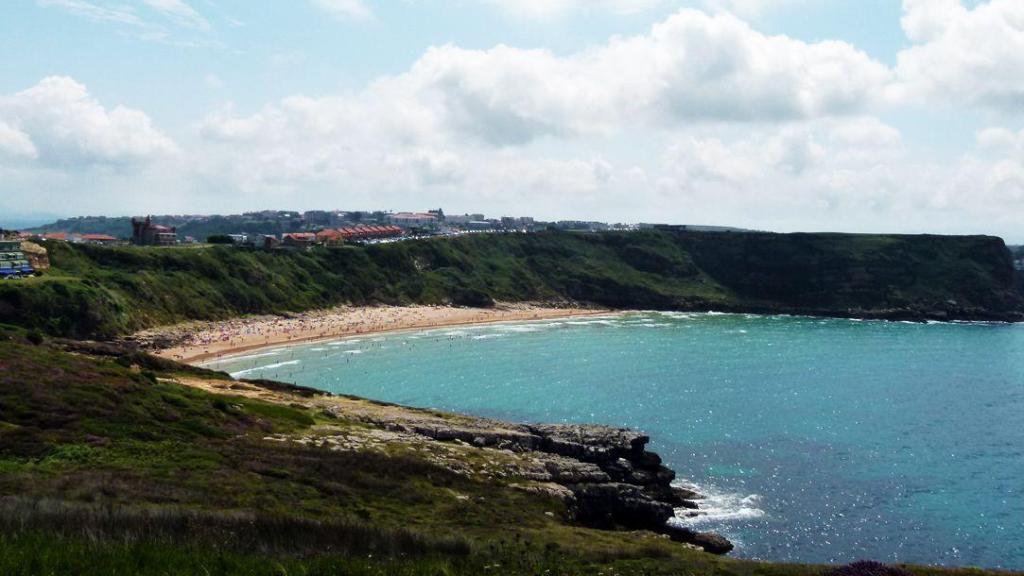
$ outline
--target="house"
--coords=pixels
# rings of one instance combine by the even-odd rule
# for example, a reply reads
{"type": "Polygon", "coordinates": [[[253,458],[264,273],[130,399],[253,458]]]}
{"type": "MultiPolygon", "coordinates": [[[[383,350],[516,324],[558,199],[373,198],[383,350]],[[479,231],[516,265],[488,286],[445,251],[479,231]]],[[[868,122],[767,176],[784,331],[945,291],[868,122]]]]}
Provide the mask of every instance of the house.
{"type": "Polygon", "coordinates": [[[492,231],[494,227],[493,223],[489,221],[483,220],[481,221],[471,221],[463,225],[463,229],[471,231],[492,231]]]}
{"type": "Polygon", "coordinates": [[[430,213],[397,213],[389,215],[388,219],[391,224],[405,229],[416,228],[436,228],[438,224],[438,216],[430,213]]]}
{"type": "Polygon", "coordinates": [[[132,240],[132,244],[142,246],[172,246],[177,244],[177,239],[176,228],[153,224],[151,217],[147,216],[144,220],[140,219],[132,218],[132,225],[133,231],[132,240]]]}
{"type": "Polygon", "coordinates": [[[15,278],[34,275],[36,271],[30,264],[28,259],[22,248],[22,242],[19,240],[0,240],[0,279],[15,278]]]}
{"type": "Polygon", "coordinates": [[[445,221],[451,225],[465,225],[471,222],[485,221],[486,219],[484,214],[466,214],[462,215],[446,216],[445,221]]]}
{"type": "Polygon", "coordinates": [[[340,229],[326,229],[317,233],[316,236],[317,242],[329,246],[336,246],[344,244],[346,240],[345,234],[340,229]]]}
{"type": "Polygon", "coordinates": [[[276,248],[281,244],[280,240],[275,236],[271,235],[267,235],[263,237],[262,245],[265,250],[271,250],[276,248]]]}
{"type": "Polygon", "coordinates": [[[398,237],[404,234],[404,230],[397,226],[359,226],[349,229],[343,229],[348,235],[347,240],[360,241],[398,237]]]}
{"type": "Polygon", "coordinates": [[[284,247],[303,249],[311,248],[317,244],[317,235],[313,233],[289,233],[283,235],[281,243],[284,247]]]}
{"type": "Polygon", "coordinates": [[[364,241],[398,237],[404,235],[404,230],[397,226],[376,226],[364,225],[362,226],[348,227],[336,229],[328,229],[320,231],[316,236],[319,243],[329,245],[338,245],[347,242],[359,242],[364,241]]]}
{"type": "Polygon", "coordinates": [[[80,237],[82,243],[88,244],[109,245],[115,244],[119,241],[115,237],[103,234],[82,234],[80,237]]]}

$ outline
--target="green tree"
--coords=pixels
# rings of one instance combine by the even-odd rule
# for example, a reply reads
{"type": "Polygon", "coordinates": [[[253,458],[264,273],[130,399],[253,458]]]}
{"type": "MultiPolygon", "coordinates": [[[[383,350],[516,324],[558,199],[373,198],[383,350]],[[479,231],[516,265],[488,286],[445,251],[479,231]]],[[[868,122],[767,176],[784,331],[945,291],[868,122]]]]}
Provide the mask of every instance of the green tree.
{"type": "Polygon", "coordinates": [[[207,237],[207,243],[212,244],[234,244],[234,240],[231,236],[222,234],[218,234],[207,237]]]}

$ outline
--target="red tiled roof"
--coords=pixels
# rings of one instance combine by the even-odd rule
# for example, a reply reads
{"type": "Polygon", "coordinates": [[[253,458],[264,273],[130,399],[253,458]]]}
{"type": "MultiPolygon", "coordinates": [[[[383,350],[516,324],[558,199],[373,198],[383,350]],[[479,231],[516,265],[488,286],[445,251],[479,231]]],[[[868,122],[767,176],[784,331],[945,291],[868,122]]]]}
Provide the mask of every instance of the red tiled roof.
{"type": "Polygon", "coordinates": [[[57,232],[53,233],[49,233],[43,234],[42,238],[49,240],[67,240],[67,233],[63,232],[57,232]]]}
{"type": "Polygon", "coordinates": [[[82,237],[84,240],[99,241],[115,241],[118,239],[110,235],[98,234],[83,234],[82,237]]]}

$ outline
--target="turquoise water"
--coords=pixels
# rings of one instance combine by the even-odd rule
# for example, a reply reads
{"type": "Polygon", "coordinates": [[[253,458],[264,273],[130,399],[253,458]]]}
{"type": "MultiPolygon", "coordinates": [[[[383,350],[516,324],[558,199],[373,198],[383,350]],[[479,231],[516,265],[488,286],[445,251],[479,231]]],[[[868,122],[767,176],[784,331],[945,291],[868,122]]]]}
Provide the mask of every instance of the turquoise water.
{"type": "Polygon", "coordinates": [[[861,559],[1024,569],[1024,326],[985,324],[919,324],[737,315],[641,313],[617,317],[498,325],[368,337],[260,352],[213,365],[245,377],[267,377],[394,402],[523,421],[604,423],[641,429],[653,435],[652,446],[682,478],[711,494],[706,515],[679,521],[725,534],[737,542],[737,556],[782,561],[843,562],[861,559]]]}

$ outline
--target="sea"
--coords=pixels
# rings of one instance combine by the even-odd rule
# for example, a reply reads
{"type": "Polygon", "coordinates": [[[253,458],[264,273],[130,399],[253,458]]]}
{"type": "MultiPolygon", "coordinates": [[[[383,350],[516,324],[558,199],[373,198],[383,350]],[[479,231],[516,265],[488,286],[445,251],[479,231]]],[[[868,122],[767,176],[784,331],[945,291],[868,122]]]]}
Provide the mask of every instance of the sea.
{"type": "Polygon", "coordinates": [[[338,393],[522,422],[599,423],[642,430],[652,437],[651,446],[679,476],[679,482],[707,494],[698,517],[679,510],[675,521],[702,531],[720,532],[736,543],[734,556],[775,561],[845,563],[860,559],[1024,570],[1024,325],[985,323],[909,323],[781,316],[641,312],[622,315],[438,329],[370,336],[260,351],[209,364],[240,377],[277,379],[338,393]]]}

